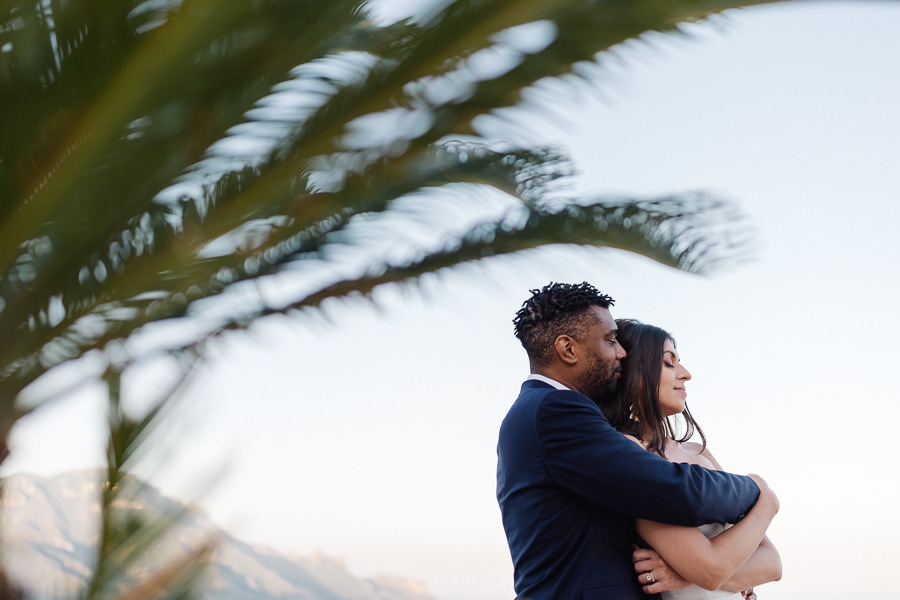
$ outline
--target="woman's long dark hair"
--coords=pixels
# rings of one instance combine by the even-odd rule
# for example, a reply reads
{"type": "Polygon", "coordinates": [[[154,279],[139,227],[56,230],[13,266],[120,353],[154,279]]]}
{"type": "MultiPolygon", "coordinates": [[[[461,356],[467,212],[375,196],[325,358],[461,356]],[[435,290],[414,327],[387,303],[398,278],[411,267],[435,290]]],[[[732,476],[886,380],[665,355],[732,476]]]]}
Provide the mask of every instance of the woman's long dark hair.
{"type": "Polygon", "coordinates": [[[670,419],[663,416],[659,401],[659,388],[665,340],[675,341],[669,333],[657,327],[629,319],[618,319],[618,340],[628,354],[623,362],[624,370],[615,396],[601,402],[600,408],[611,424],[620,432],[635,436],[647,445],[647,449],[664,457],[665,438],[681,442],[688,441],[695,432],[699,434],[704,450],[706,446],[705,435],[690,413],[686,405],[682,414],[686,424],[685,433],[677,438],[670,419]],[[650,439],[643,439],[649,430],[650,439]],[[640,421],[630,418],[633,413],[640,421]]]}

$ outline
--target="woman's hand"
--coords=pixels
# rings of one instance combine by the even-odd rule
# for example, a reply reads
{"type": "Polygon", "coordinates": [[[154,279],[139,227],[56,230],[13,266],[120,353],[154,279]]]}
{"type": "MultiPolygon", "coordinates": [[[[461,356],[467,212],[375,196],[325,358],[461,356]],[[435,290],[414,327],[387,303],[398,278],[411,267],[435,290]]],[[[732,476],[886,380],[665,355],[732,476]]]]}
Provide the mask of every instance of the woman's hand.
{"type": "Polygon", "coordinates": [[[682,589],[692,584],[683,578],[666,563],[657,552],[651,549],[642,549],[636,547],[633,553],[633,561],[638,580],[646,594],[651,594],[682,589]]]}

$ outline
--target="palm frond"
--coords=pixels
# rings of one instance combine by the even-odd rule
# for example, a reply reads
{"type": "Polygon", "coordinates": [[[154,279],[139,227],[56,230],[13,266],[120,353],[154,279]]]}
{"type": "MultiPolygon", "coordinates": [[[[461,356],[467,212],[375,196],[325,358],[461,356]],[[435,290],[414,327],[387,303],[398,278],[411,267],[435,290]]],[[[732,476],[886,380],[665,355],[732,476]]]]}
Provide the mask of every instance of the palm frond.
{"type": "MultiPolygon", "coordinates": [[[[508,221],[494,215],[454,251],[426,250],[423,258],[396,265],[374,253],[365,273],[415,274],[487,253],[506,253],[553,241],[631,249],[679,268],[702,270],[730,255],[715,235],[719,213],[703,205],[706,222],[683,208],[690,198],[664,203],[613,204],[589,214],[582,200],[559,212],[555,181],[569,172],[565,157],[551,150],[501,146],[479,133],[476,119],[521,103],[522,92],[544,79],[572,72],[575,66],[648,31],[673,31],[677,24],[757,1],[456,0],[428,20],[380,25],[370,19],[364,2],[348,1],[233,0],[225,6],[211,0],[5,0],[0,13],[0,249],[0,332],[8,342],[0,350],[0,399],[14,422],[16,396],[44,373],[162,320],[193,317],[230,288],[307,264],[317,274],[337,250],[379,236],[384,219],[401,218],[410,204],[424,215],[435,205],[430,189],[463,189],[478,198],[488,186],[504,192],[530,225],[507,231],[508,221]],[[541,45],[524,44],[521,26],[538,24],[549,32],[541,45]],[[492,52],[506,57],[500,68],[486,68],[492,52]],[[573,227],[579,217],[594,227],[573,227]]],[[[449,235],[433,220],[406,221],[412,233],[397,233],[397,243],[449,235]]],[[[322,289],[364,289],[382,279],[349,276],[322,289]]],[[[252,314],[228,315],[202,329],[201,338],[252,314]]],[[[298,296],[284,303],[304,305],[298,296]]]]}
{"type": "Polygon", "coordinates": [[[157,548],[161,540],[175,531],[189,511],[185,507],[173,506],[157,516],[148,511],[140,511],[144,484],[129,476],[128,469],[148,446],[148,438],[192,371],[199,356],[193,350],[178,354],[182,377],[168,390],[161,394],[141,417],[130,416],[123,405],[121,387],[122,363],[108,370],[104,378],[109,394],[109,437],[106,479],[102,489],[100,505],[100,535],[95,568],[82,596],[86,600],[176,597],[196,586],[206,558],[214,547],[213,540],[201,540],[175,558],[160,554],[157,548]]]}
{"type": "MultiPolygon", "coordinates": [[[[0,203],[0,330],[10,342],[0,349],[0,384],[9,407],[20,391],[45,372],[161,320],[188,317],[233,286],[317,261],[351,241],[379,235],[372,216],[395,214],[399,200],[415,199],[422,211],[429,211],[428,190],[470,182],[500,189],[529,211],[529,222],[569,226],[558,214],[540,209],[553,195],[551,183],[570,171],[563,156],[547,150],[495,146],[478,135],[472,121],[520,101],[522,91],[542,79],[570,72],[574,65],[648,30],[670,30],[679,23],[732,7],[760,3],[699,0],[662,3],[646,0],[631,2],[458,0],[424,23],[374,24],[362,3],[353,1],[309,2],[234,0],[225,10],[210,0],[177,2],[9,0],[0,30],[0,124],[13,134],[0,141],[0,203]],[[514,28],[531,23],[551,23],[554,33],[546,44],[524,49],[514,28]],[[485,51],[505,50],[509,67],[487,76],[478,67],[485,51]]],[[[670,225],[679,219],[676,202],[665,225],[630,228],[606,215],[590,217],[605,226],[591,244],[627,248],[687,269],[712,264],[712,255],[700,260],[699,234],[680,258],[671,254],[685,236],[670,225]]],[[[545,243],[538,226],[515,233],[521,249],[545,243]]],[[[441,236],[441,229],[425,219],[413,224],[417,235],[441,236]]],[[[449,264],[454,253],[437,254],[418,266],[449,264]]],[[[390,270],[376,259],[370,271],[390,270]]],[[[712,254],[723,249],[714,243],[704,250],[712,254]]]]}
{"type": "Polygon", "coordinates": [[[363,275],[334,282],[315,290],[285,307],[261,307],[258,312],[229,323],[230,328],[256,317],[319,306],[324,300],[358,295],[367,296],[376,288],[387,283],[412,282],[423,275],[461,264],[497,256],[511,254],[549,244],[567,244],[627,250],[643,255],[665,265],[695,273],[708,273],[724,261],[729,264],[747,259],[752,232],[749,225],[732,204],[703,194],[690,194],[647,200],[604,199],[584,205],[569,205],[557,210],[525,209],[491,222],[484,222],[469,229],[466,235],[435,251],[427,251],[403,264],[371,261],[370,270],[363,275]]]}

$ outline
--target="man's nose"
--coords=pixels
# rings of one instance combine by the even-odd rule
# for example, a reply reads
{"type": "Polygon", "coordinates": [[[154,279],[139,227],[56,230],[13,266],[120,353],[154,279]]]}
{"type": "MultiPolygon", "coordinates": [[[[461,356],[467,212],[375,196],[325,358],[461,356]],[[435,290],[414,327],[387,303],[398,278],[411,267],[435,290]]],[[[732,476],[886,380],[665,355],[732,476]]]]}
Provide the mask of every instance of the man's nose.
{"type": "Polygon", "coordinates": [[[617,360],[621,360],[625,358],[627,353],[626,352],[623,346],[617,341],[616,344],[617,349],[616,356],[617,360]]]}

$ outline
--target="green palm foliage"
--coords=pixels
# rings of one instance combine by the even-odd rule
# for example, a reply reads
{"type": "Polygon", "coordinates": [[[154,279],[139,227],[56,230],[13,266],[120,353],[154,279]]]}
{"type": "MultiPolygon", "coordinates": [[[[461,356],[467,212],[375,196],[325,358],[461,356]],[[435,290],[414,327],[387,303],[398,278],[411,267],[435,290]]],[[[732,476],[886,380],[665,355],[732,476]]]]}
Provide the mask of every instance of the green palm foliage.
{"type": "MultiPolygon", "coordinates": [[[[365,2],[349,0],[0,0],[0,340],[0,440],[20,417],[85,379],[110,377],[154,353],[187,350],[206,339],[265,315],[317,307],[327,299],[367,293],[386,282],[414,282],[420,275],[461,263],[558,242],[626,249],[681,269],[702,272],[742,251],[743,239],[727,227],[734,214],[725,203],[697,194],[655,199],[567,198],[557,182],[572,171],[566,157],[550,149],[519,147],[490,138],[484,119],[503,120],[536,82],[577,72],[577,64],[647,31],[677,31],[677,24],[760,1],[692,0],[456,0],[420,19],[387,24],[374,19],[365,2]],[[180,322],[179,334],[154,343],[134,343],[156,325],[180,322]]],[[[112,419],[111,448],[135,423],[112,419]]]]}
{"type": "Polygon", "coordinates": [[[570,73],[574,65],[627,39],[746,2],[704,1],[677,2],[509,1],[456,2],[423,23],[378,24],[361,2],[266,0],[3,0],[0,30],[0,262],[0,395],[9,415],[21,390],[55,367],[129,336],[149,323],[197,314],[230,289],[288,271],[305,286],[277,302],[242,302],[201,323],[197,339],[265,314],[306,306],[464,261],[559,241],[626,248],[681,268],[701,271],[728,252],[721,237],[710,236],[708,212],[716,203],[699,197],[651,201],[561,202],[551,183],[569,170],[564,158],[547,151],[503,146],[481,136],[474,120],[520,102],[522,91],[542,78],[570,73]],[[449,201],[422,192],[452,186],[460,212],[488,204],[482,186],[493,186],[518,202],[468,228],[445,230],[449,201]],[[536,29],[547,41],[529,47],[536,29]],[[387,236],[395,242],[390,249],[376,243],[387,236]],[[534,31],[511,30],[529,23],[534,31]],[[499,53],[501,65],[487,65],[499,53]]]}
{"type": "Polygon", "coordinates": [[[152,409],[137,419],[128,415],[123,402],[120,370],[110,369],[104,378],[109,394],[108,416],[110,435],[107,454],[108,466],[100,496],[99,541],[94,570],[81,595],[84,600],[117,599],[123,600],[192,598],[196,596],[205,566],[215,547],[215,539],[203,538],[185,543],[165,543],[189,512],[188,508],[176,504],[156,515],[132,508],[141,501],[143,484],[127,473],[134,459],[145,447],[144,441],[160,423],[173,397],[184,388],[183,384],[199,357],[194,350],[177,353],[184,378],[177,381],[156,400],[152,409]]]}

